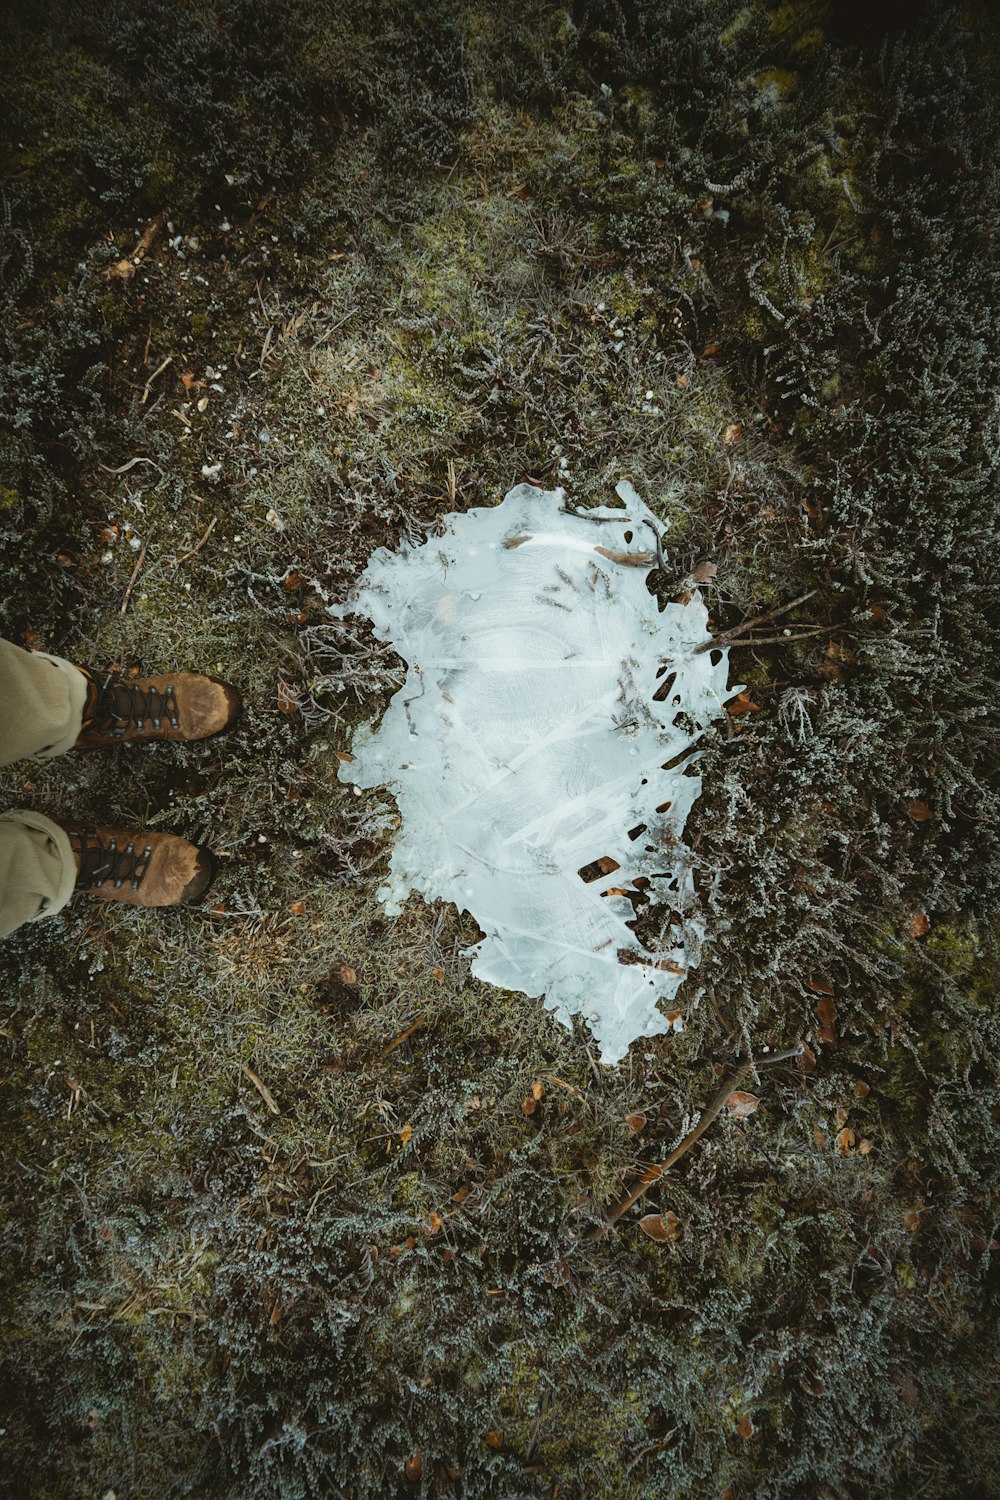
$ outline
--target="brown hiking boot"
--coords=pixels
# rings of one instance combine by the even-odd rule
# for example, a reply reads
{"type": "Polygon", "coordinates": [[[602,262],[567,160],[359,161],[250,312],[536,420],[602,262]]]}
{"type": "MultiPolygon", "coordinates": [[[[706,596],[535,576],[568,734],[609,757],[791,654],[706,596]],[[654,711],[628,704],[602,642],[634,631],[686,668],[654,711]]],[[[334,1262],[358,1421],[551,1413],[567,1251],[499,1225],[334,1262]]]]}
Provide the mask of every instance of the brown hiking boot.
{"type": "Polygon", "coordinates": [[[118,670],[102,673],[88,667],[78,667],[89,683],[81,731],[73,748],[90,749],[157,740],[176,741],[200,740],[220,735],[236,726],[242,711],[242,697],[236,688],[221,679],[196,673],[182,672],[137,679],[123,678],[118,670]]]}
{"type": "Polygon", "coordinates": [[[100,826],[64,823],[78,868],[75,890],[95,893],[107,899],[148,907],[170,906],[198,900],[211,883],[215,869],[215,860],[210,850],[174,835],[149,831],[125,832],[100,826]]]}

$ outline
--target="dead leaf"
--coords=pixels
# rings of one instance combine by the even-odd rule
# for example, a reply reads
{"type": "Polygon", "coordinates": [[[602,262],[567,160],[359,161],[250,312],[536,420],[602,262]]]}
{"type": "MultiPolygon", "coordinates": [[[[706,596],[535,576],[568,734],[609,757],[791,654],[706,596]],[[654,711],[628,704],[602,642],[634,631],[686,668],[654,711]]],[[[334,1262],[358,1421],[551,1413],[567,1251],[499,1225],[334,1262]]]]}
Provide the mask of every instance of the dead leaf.
{"type": "Polygon", "coordinates": [[[904,1214],[904,1227],[911,1233],[915,1232],[919,1227],[923,1213],[925,1212],[926,1205],[919,1201],[915,1206],[907,1210],[904,1214]]]}
{"type": "Polygon", "coordinates": [[[287,590],[292,591],[298,590],[303,586],[305,581],[302,574],[297,570],[290,570],[282,580],[283,587],[287,590]]]}
{"type": "Polygon", "coordinates": [[[741,1090],[734,1090],[725,1101],[725,1107],[734,1117],[745,1117],[754,1113],[760,1102],[759,1097],[741,1090]]]}
{"type": "Polygon", "coordinates": [[[854,1085],[853,1091],[856,1097],[861,1098],[867,1097],[871,1092],[870,1087],[864,1080],[857,1080],[854,1085]]]}
{"type": "Polygon", "coordinates": [[[296,915],[304,915],[306,908],[304,900],[296,900],[290,904],[288,909],[291,914],[296,915]]]}
{"type": "Polygon", "coordinates": [[[346,986],[352,987],[357,985],[358,979],[357,971],[352,967],[342,963],[338,968],[337,972],[339,980],[346,986]]]}
{"type": "Polygon", "coordinates": [[[688,375],[680,372],[675,378],[675,383],[678,388],[683,389],[687,388],[690,382],[690,379],[688,375]]]}
{"type": "Polygon", "coordinates": [[[429,1216],[429,1220],[424,1226],[425,1232],[432,1235],[437,1234],[444,1226],[444,1219],[438,1212],[432,1211],[429,1216]]]}
{"type": "Polygon", "coordinates": [[[671,1210],[666,1215],[648,1214],[639,1220],[639,1228],[649,1237],[658,1241],[671,1241],[676,1238],[677,1231],[680,1221],[671,1210]]]}
{"type": "Polygon", "coordinates": [[[399,1131],[401,1146],[405,1147],[413,1136],[413,1125],[407,1124],[399,1131]]]}
{"type": "Polygon", "coordinates": [[[736,698],[727,703],[726,707],[729,714],[735,716],[760,711],[760,706],[752,701],[748,690],[742,690],[736,698]]]}
{"type": "Polygon", "coordinates": [[[404,1471],[406,1479],[411,1483],[416,1483],[421,1479],[423,1468],[421,1451],[419,1447],[405,1462],[404,1471]]]}
{"type": "Polygon", "coordinates": [[[630,1131],[634,1134],[640,1133],[647,1123],[647,1116],[641,1112],[629,1113],[625,1118],[625,1122],[630,1131]]]}
{"type": "Polygon", "coordinates": [[[924,822],[932,820],[935,816],[932,810],[926,802],[919,799],[915,799],[910,802],[907,807],[908,816],[915,822],[924,822]]]}
{"type": "Polygon", "coordinates": [[[929,930],[930,926],[930,921],[926,914],[922,912],[916,912],[910,919],[908,926],[909,935],[915,939],[923,938],[929,930]]]}
{"type": "Polygon", "coordinates": [[[726,444],[732,445],[740,442],[743,436],[743,429],[741,424],[734,423],[727,426],[724,430],[722,436],[722,441],[726,444]]]}
{"type": "Polygon", "coordinates": [[[715,577],[718,571],[717,565],[708,561],[703,561],[698,563],[690,576],[693,583],[700,585],[708,582],[715,577]]]}
{"type": "Polygon", "coordinates": [[[862,1138],[858,1145],[858,1150],[859,1154],[866,1156],[871,1153],[873,1146],[873,1142],[867,1138],[862,1138]]]}
{"type": "Polygon", "coordinates": [[[754,1430],[752,1420],[749,1413],[745,1413],[739,1420],[736,1425],[735,1431],[740,1438],[744,1440],[748,1440],[753,1436],[754,1430]]]}
{"type": "Polygon", "coordinates": [[[838,1131],[836,1139],[837,1150],[843,1154],[848,1154],[854,1148],[856,1141],[856,1136],[854,1130],[847,1126],[845,1126],[838,1131]]]}
{"type": "Polygon", "coordinates": [[[522,1111],[525,1116],[530,1116],[534,1114],[538,1107],[538,1102],[530,1096],[526,1096],[522,1102],[522,1111]]]}
{"type": "Polygon", "coordinates": [[[803,1043],[797,1064],[801,1072],[808,1075],[814,1071],[816,1066],[816,1055],[809,1046],[803,1043]]]}
{"type": "Polygon", "coordinates": [[[502,1446],[503,1442],[502,1433],[496,1429],[488,1431],[485,1435],[485,1440],[488,1446],[495,1450],[499,1450],[502,1446]]]}
{"type": "Polygon", "coordinates": [[[277,707],[281,713],[291,716],[298,712],[298,698],[294,688],[280,679],[277,688],[277,707]]]}
{"type": "Polygon", "coordinates": [[[830,981],[822,976],[811,975],[805,982],[807,988],[815,993],[832,997],[834,994],[834,990],[830,981]]]}
{"type": "Polygon", "coordinates": [[[817,1002],[814,1011],[819,1024],[818,1031],[818,1038],[823,1044],[833,1047],[838,1045],[837,1035],[834,1024],[837,1016],[837,1008],[833,998],[824,997],[817,1002]]]}

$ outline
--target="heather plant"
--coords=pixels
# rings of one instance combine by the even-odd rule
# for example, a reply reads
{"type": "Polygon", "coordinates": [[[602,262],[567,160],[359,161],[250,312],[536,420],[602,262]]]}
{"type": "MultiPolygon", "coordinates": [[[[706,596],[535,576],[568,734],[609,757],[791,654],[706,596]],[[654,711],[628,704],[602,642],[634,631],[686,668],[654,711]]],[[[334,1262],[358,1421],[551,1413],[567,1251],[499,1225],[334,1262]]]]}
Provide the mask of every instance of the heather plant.
{"type": "MultiPolygon", "coordinates": [[[[234,739],[8,767],[4,804],[170,829],[213,845],[222,869],[202,907],[152,914],[79,902],[3,944],[2,1488],[10,1495],[384,1500],[389,1495],[620,1497],[983,1496],[998,1494],[996,1433],[997,753],[991,674],[997,567],[996,28],[986,10],[687,0],[569,7],[330,5],[317,1],[11,6],[0,73],[5,184],[0,212],[0,627],[10,638],[90,662],[204,667],[241,683],[249,708],[234,739]],[[701,742],[702,793],[684,829],[705,929],[699,966],[677,991],[685,1029],[636,1043],[614,1068],[535,1002],[472,977],[470,914],[413,898],[393,917],[378,902],[399,824],[392,795],[343,780],[356,727],[380,722],[406,665],[341,607],[376,548],[422,544],[450,514],[531,481],[586,511],[628,476],[658,519],[667,556],[648,584],[663,602],[699,583],[741,694],[701,742]],[[656,1173],[741,1064],[740,1092],[664,1177],[656,1173]],[[639,1185],[643,1197],[606,1232],[609,1207],[639,1185]]],[[[638,901],[636,936],[656,945],[665,912],[638,901]]]]}

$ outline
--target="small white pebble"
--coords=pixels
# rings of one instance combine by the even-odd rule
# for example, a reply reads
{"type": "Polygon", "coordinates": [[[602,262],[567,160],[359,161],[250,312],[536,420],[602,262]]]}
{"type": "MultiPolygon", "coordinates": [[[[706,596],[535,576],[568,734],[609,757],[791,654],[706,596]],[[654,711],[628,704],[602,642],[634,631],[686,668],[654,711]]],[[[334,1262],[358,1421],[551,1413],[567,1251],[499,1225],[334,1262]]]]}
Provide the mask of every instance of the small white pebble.
{"type": "Polygon", "coordinates": [[[651,390],[647,390],[644,398],[647,402],[653,400],[654,396],[654,392],[651,390]]]}
{"type": "Polygon", "coordinates": [[[262,834],[258,834],[257,842],[263,844],[269,842],[266,836],[262,834]]]}

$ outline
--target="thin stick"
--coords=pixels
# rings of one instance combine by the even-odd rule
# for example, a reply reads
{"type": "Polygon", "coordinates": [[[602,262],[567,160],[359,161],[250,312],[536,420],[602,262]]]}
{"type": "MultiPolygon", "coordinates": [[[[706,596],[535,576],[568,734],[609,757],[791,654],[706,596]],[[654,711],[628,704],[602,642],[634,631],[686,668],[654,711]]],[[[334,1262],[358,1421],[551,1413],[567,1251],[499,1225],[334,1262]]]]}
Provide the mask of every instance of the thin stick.
{"type": "Polygon", "coordinates": [[[800,1042],[793,1047],[759,1060],[746,1059],[724,1083],[706,1108],[695,1126],[659,1167],[654,1177],[648,1170],[634,1190],[621,1198],[613,1205],[603,1221],[581,1236],[581,1242],[594,1242],[603,1238],[609,1230],[648,1190],[654,1182],[660,1181],[683,1155],[698,1141],[719,1114],[734,1091],[752,1070],[776,1064],[800,1056],[803,1049],[800,1042]]]}
{"type": "Polygon", "coordinates": [[[272,1094],[257,1073],[245,1063],[241,1065],[241,1070],[258,1091],[270,1111],[275,1115],[280,1114],[280,1110],[272,1094]]]}
{"type": "Polygon", "coordinates": [[[425,1024],[425,1018],[419,1018],[398,1037],[385,1047],[380,1056],[384,1058],[401,1045],[421,1027],[425,1024]]]}
{"type": "Polygon", "coordinates": [[[125,591],[120,610],[120,614],[125,615],[135,583],[140,573],[152,533],[149,533],[143,542],[133,571],[125,591]]]}
{"type": "Polygon", "coordinates": [[[208,539],[217,524],[217,517],[213,517],[205,531],[195,546],[189,551],[174,559],[174,567],[178,566],[185,561],[197,554],[208,539]]]}
{"type": "Polygon", "coordinates": [[[168,355],[148,379],[145,384],[142,397],[141,404],[145,405],[151,392],[152,385],[159,375],[173,363],[173,355],[168,355]]]}
{"type": "Polygon", "coordinates": [[[738,640],[732,643],[732,649],[741,649],[759,645],[776,644],[790,644],[808,637],[833,632],[844,627],[836,625],[831,625],[802,630],[795,634],[738,640]]]}
{"type": "Polygon", "coordinates": [[[736,627],[719,635],[695,648],[694,655],[708,650],[744,634],[759,625],[770,622],[810,599],[818,593],[818,589],[813,589],[788,603],[774,608],[758,615],[736,627]]]}

